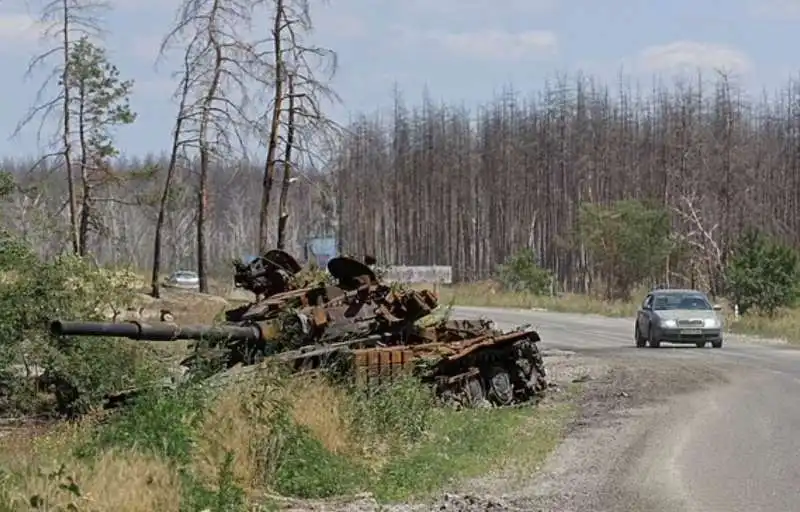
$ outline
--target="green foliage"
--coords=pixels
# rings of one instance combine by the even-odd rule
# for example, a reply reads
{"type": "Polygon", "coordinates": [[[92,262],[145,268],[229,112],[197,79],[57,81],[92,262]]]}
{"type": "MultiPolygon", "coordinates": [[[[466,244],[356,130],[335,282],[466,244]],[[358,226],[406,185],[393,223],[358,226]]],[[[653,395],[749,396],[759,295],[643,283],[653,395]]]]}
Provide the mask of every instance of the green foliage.
{"type": "Polygon", "coordinates": [[[663,271],[666,259],[673,250],[673,243],[670,236],[671,230],[670,219],[667,211],[661,207],[650,206],[642,202],[633,200],[622,200],[607,206],[592,204],[582,204],[580,210],[580,236],[593,260],[609,278],[607,298],[612,299],[628,300],[634,287],[646,279],[655,277],[663,271]]]}
{"type": "MultiPolygon", "coordinates": [[[[281,413],[272,416],[272,433],[270,458],[274,467],[270,473],[276,491],[288,495],[309,498],[321,498],[351,493],[364,489],[381,476],[370,471],[361,458],[353,454],[332,454],[307,428],[293,422],[284,408],[281,413]]],[[[350,390],[347,415],[352,433],[366,445],[376,440],[391,445],[391,450],[401,452],[425,439],[434,413],[434,403],[431,391],[417,380],[409,377],[390,384],[380,385],[368,390],[350,390]]]]}
{"type": "Polygon", "coordinates": [[[187,512],[193,512],[199,510],[211,510],[223,512],[236,512],[250,510],[247,506],[246,494],[234,481],[233,465],[235,461],[232,453],[228,452],[220,468],[218,481],[215,489],[210,489],[187,475],[184,485],[187,489],[187,502],[181,508],[187,512]]]}
{"type": "Polygon", "coordinates": [[[5,171],[0,171],[0,199],[6,198],[14,191],[15,187],[15,181],[13,175],[5,171]]]}
{"type": "MultiPolygon", "coordinates": [[[[430,494],[461,477],[477,476],[499,462],[508,462],[519,457],[534,456],[539,463],[555,445],[560,435],[561,420],[550,424],[535,423],[531,421],[534,412],[529,409],[484,410],[474,409],[457,413],[450,410],[438,410],[434,412],[433,421],[424,442],[419,442],[394,459],[382,469],[375,485],[376,496],[380,501],[389,502],[430,494]]],[[[563,408],[552,411],[559,415],[565,415],[563,408]]]]}
{"type": "Polygon", "coordinates": [[[34,399],[39,396],[32,375],[44,371],[45,381],[55,385],[57,406],[63,413],[79,412],[104,393],[116,391],[151,380],[161,373],[144,350],[127,341],[99,339],[86,340],[76,339],[57,340],[48,333],[48,324],[53,318],[104,320],[103,313],[108,307],[124,307],[132,298],[133,292],[111,274],[96,269],[76,256],[67,254],[46,262],[40,260],[24,242],[5,232],[0,232],[0,366],[0,409],[28,409],[49,406],[34,399]]]}
{"type": "Polygon", "coordinates": [[[739,305],[740,314],[745,314],[754,309],[773,317],[779,308],[793,305],[800,294],[800,256],[795,250],[776,241],[756,230],[749,230],[742,235],[725,271],[726,282],[730,298],[739,305]]]}
{"type": "Polygon", "coordinates": [[[273,477],[275,490],[282,494],[304,498],[324,498],[351,493],[358,490],[370,476],[360,462],[341,455],[332,453],[306,428],[290,421],[283,421],[275,432],[281,439],[281,446],[277,452],[278,460],[273,477]]]}
{"type": "Polygon", "coordinates": [[[75,42],[70,54],[68,86],[72,91],[73,105],[73,114],[84,128],[87,137],[85,150],[94,159],[102,159],[115,156],[119,153],[114,146],[109,130],[114,126],[134,123],[136,116],[130,108],[129,97],[134,83],[129,80],[124,81],[119,78],[119,71],[108,59],[104,49],[95,45],[85,36],[75,42]]]}
{"type": "Polygon", "coordinates": [[[506,260],[504,264],[500,265],[498,269],[500,281],[505,289],[515,292],[528,292],[537,295],[541,295],[545,294],[549,291],[552,281],[552,274],[538,265],[536,255],[532,249],[528,248],[522,250],[506,260]]]}
{"type": "Polygon", "coordinates": [[[179,463],[187,463],[190,459],[193,439],[209,403],[207,393],[197,386],[188,386],[173,390],[156,390],[145,393],[138,397],[130,408],[124,411],[111,422],[97,431],[94,436],[83,445],[77,448],[76,455],[81,457],[94,456],[105,448],[118,447],[136,448],[179,463]]]}
{"type": "Polygon", "coordinates": [[[418,380],[411,377],[396,379],[393,383],[374,387],[368,391],[354,391],[350,414],[356,431],[365,436],[385,436],[389,434],[394,438],[407,441],[415,439],[422,435],[430,425],[432,413],[434,409],[434,396],[429,388],[421,386],[418,380]]]}

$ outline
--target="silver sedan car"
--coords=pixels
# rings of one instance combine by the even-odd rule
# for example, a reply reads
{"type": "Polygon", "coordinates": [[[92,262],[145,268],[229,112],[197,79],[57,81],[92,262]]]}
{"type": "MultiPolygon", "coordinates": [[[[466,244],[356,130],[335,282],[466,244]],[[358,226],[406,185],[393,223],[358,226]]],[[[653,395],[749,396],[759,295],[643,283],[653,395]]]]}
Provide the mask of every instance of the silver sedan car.
{"type": "Polygon", "coordinates": [[[715,348],[721,348],[723,343],[723,325],[720,306],[712,305],[704,293],[696,290],[686,289],[661,289],[651,291],[644,300],[637,314],[634,334],[637,347],[649,346],[655,348],[659,347],[661,342],[681,344],[695,344],[699,349],[709,343],[715,348]]]}
{"type": "Polygon", "coordinates": [[[166,284],[173,287],[187,289],[195,289],[199,287],[199,277],[197,273],[193,271],[183,270],[178,270],[173,272],[166,281],[166,284]]]}

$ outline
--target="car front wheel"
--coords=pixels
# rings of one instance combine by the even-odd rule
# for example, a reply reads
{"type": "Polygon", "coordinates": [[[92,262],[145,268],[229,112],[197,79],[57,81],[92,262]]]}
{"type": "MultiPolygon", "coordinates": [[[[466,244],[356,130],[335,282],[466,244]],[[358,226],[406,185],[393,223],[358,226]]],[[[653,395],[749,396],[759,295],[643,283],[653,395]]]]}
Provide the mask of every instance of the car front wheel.
{"type": "Polygon", "coordinates": [[[648,343],[650,348],[659,348],[660,346],[660,342],[659,340],[655,338],[652,328],[648,329],[648,343]]]}
{"type": "Polygon", "coordinates": [[[638,324],[635,327],[635,339],[637,348],[642,348],[646,346],[646,344],[647,340],[641,335],[638,324]]]}
{"type": "Polygon", "coordinates": [[[712,347],[715,348],[721,348],[723,344],[723,341],[721,340],[717,341],[712,342],[712,347]]]}

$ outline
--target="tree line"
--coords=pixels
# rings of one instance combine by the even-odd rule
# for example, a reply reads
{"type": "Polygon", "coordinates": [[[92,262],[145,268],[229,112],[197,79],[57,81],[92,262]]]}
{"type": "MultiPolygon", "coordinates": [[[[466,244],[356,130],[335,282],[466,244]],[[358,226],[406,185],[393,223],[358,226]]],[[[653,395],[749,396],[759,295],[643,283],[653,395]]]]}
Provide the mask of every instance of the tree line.
{"type": "Polygon", "coordinates": [[[739,235],[749,227],[758,227],[792,245],[800,245],[800,87],[793,79],[777,96],[751,102],[728,76],[679,82],[646,90],[624,86],[614,89],[582,75],[549,83],[541,93],[526,97],[512,90],[475,111],[424,99],[420,106],[408,107],[399,95],[390,119],[366,115],[357,120],[344,137],[336,161],[342,245],[349,250],[375,254],[379,259],[412,265],[450,264],[460,281],[492,277],[497,267],[523,248],[532,248],[541,266],[555,273],[560,290],[585,292],[609,276],[591,260],[581,224],[581,206],[586,204],[607,205],[625,199],[645,201],[667,210],[674,235],[691,254],[681,265],[665,269],[664,277],[676,283],[704,280],[709,288],[718,277],[739,235]]]}
{"type": "Polygon", "coordinates": [[[337,64],[334,51],[307,42],[314,31],[309,0],[270,0],[242,4],[232,0],[185,1],[178,9],[177,22],[163,38],[162,54],[179,55],[173,135],[162,154],[136,158],[122,157],[115,141],[118,128],[137,121],[127,100],[137,87],[108,58],[99,39],[106,3],[54,2],[42,7],[42,25],[54,46],[32,60],[31,66],[50,65],[55,81],[46,85],[19,129],[41,120],[44,130],[42,157],[32,161],[5,161],[2,167],[14,177],[13,189],[1,205],[3,226],[25,237],[43,257],[67,250],[103,264],[128,264],[157,274],[176,267],[195,267],[201,275],[201,288],[207,289],[206,274],[228,272],[232,258],[278,246],[302,255],[309,236],[336,235],[340,252],[374,256],[384,264],[452,265],[456,281],[493,278],[501,265],[527,247],[540,266],[554,273],[558,290],[588,292],[617,278],[591,252],[584,205],[608,205],[620,199],[642,200],[667,210],[672,233],[686,255],[663,266],[666,281],[716,283],[740,234],[755,225],[793,246],[800,246],[800,146],[799,85],[791,79],[781,93],[751,100],[726,76],[705,77],[644,89],[623,84],[615,89],[586,76],[558,77],[533,96],[510,90],[475,110],[424,99],[412,107],[397,92],[392,116],[364,113],[344,128],[327,119],[322,104],[339,99],[329,85],[337,64]]]}
{"type": "MultiPolygon", "coordinates": [[[[559,290],[591,291],[593,282],[604,280],[603,269],[592,262],[580,224],[581,204],[609,204],[620,199],[641,199],[667,208],[673,232],[691,249],[693,257],[666,272],[676,282],[712,276],[714,269],[723,266],[735,240],[747,227],[758,226],[791,245],[799,246],[800,157],[798,103],[800,88],[791,81],[782,95],[758,102],[746,101],[740,90],[723,76],[710,86],[700,79],[651,91],[613,90],[582,77],[553,85],[531,99],[512,91],[475,111],[424,100],[420,107],[408,107],[398,95],[391,120],[365,114],[341,132],[324,169],[301,168],[286,200],[289,221],[285,247],[301,255],[306,237],[336,233],[342,252],[375,255],[381,262],[411,265],[452,264],[457,280],[483,279],[494,275],[498,266],[524,247],[533,249],[541,266],[555,272],[559,290]]],[[[147,267],[158,209],[153,200],[160,190],[158,174],[141,170],[169,168],[168,154],[136,160],[115,160],[117,173],[138,178],[106,185],[111,201],[96,209],[98,231],[90,251],[98,261],[147,267]]],[[[257,250],[260,233],[260,197],[263,168],[247,160],[220,159],[208,170],[205,193],[210,266],[223,271],[233,256],[257,250]]],[[[168,267],[196,262],[197,175],[202,163],[197,160],[181,165],[166,209],[164,259],[168,267]]],[[[24,162],[7,162],[4,166],[22,179],[4,218],[29,237],[36,217],[56,219],[66,192],[59,175],[20,174],[30,166],[24,162]]],[[[62,248],[67,231],[60,238],[47,228],[41,236],[45,253],[62,248]]],[[[277,245],[277,219],[267,231],[268,247],[277,245]]]]}

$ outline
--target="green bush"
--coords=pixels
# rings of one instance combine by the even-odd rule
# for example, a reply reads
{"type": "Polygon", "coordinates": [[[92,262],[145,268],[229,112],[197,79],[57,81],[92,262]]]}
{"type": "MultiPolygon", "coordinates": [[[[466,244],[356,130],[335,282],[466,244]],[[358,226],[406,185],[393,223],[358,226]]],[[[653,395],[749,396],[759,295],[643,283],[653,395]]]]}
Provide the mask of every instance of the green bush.
{"type": "Polygon", "coordinates": [[[105,393],[117,391],[150,381],[161,374],[161,370],[145,349],[125,340],[109,339],[55,339],[48,331],[49,322],[54,318],[104,320],[103,312],[112,307],[119,308],[127,306],[133,298],[133,292],[119,275],[94,268],[82,259],[71,255],[62,255],[50,261],[42,261],[23,241],[4,231],[0,231],[0,360],[0,411],[8,409],[29,412],[34,409],[57,410],[62,413],[75,414],[83,411],[105,393]],[[56,403],[39,400],[42,385],[50,385],[55,389],[56,403]],[[37,374],[44,374],[37,382],[37,374]]]}
{"type": "Polygon", "coordinates": [[[538,295],[542,295],[548,293],[550,289],[553,276],[548,270],[541,268],[538,264],[536,256],[533,250],[526,248],[507,259],[505,263],[499,266],[498,271],[500,281],[504,288],[510,291],[519,292],[527,292],[538,295]]]}
{"type": "Polygon", "coordinates": [[[726,283],[729,297],[739,306],[739,311],[743,315],[754,309],[773,317],[778,308],[792,306],[800,295],[800,257],[795,250],[778,242],[756,230],[749,230],[742,235],[735,249],[734,254],[725,270],[726,283]]]}
{"type": "Polygon", "coordinates": [[[668,257],[678,249],[671,236],[671,223],[669,213],[662,205],[653,205],[635,200],[621,200],[608,205],[586,203],[581,205],[579,215],[579,240],[585,246],[594,264],[608,280],[606,299],[630,300],[632,289],[647,279],[662,275],[668,257]]]}

